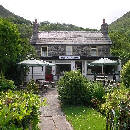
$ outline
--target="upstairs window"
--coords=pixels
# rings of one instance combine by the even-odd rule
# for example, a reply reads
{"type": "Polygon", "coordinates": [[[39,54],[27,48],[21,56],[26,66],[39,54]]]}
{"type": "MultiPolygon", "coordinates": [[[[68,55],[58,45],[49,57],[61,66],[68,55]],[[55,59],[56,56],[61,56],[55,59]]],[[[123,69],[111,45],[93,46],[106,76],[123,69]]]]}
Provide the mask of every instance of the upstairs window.
{"type": "Polygon", "coordinates": [[[46,47],[42,47],[41,50],[41,56],[45,57],[48,56],[48,48],[46,47]]]}
{"type": "Polygon", "coordinates": [[[92,47],[94,48],[91,48],[91,56],[98,56],[98,51],[96,47],[92,47]]]}
{"type": "Polygon", "coordinates": [[[72,55],[72,46],[66,46],[66,55],[72,55]]]}

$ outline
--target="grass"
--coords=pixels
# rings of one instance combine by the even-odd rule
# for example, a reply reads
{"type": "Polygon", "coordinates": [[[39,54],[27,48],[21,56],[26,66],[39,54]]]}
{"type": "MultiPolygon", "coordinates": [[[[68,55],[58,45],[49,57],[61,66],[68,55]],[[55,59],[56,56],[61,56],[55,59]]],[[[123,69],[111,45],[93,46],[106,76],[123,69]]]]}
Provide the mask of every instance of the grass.
{"type": "Polygon", "coordinates": [[[74,129],[75,130],[105,130],[106,126],[106,118],[100,114],[100,113],[95,110],[91,108],[89,108],[82,106],[65,106],[64,105],[63,110],[66,115],[67,120],[70,122],[74,129]]]}

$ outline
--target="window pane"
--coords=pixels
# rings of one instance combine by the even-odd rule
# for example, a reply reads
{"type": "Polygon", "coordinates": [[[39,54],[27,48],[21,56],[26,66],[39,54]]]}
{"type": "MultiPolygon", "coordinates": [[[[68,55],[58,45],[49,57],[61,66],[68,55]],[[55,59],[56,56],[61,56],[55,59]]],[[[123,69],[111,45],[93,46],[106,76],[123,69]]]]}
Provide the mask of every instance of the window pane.
{"type": "Polygon", "coordinates": [[[66,46],[66,55],[72,55],[72,46],[66,46]]]}
{"type": "Polygon", "coordinates": [[[41,57],[42,56],[47,56],[47,47],[42,47],[41,57]]]}
{"type": "Polygon", "coordinates": [[[91,56],[97,56],[97,49],[95,48],[91,48],[91,56]]]}

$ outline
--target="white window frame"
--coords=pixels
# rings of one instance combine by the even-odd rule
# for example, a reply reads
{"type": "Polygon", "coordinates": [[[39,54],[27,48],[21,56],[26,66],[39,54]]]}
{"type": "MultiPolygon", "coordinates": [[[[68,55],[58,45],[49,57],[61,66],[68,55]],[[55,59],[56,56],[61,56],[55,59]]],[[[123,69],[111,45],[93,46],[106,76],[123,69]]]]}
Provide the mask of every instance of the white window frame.
{"type": "Polygon", "coordinates": [[[91,56],[98,56],[98,48],[94,48],[96,47],[92,48],[91,49],[91,56]],[[94,52],[94,53],[93,54],[93,52],[94,52]]]}
{"type": "Polygon", "coordinates": [[[48,47],[46,46],[42,46],[41,49],[41,56],[45,57],[48,56],[48,47]],[[42,52],[43,48],[47,48],[47,50],[46,55],[43,55],[43,50],[42,52]]]}

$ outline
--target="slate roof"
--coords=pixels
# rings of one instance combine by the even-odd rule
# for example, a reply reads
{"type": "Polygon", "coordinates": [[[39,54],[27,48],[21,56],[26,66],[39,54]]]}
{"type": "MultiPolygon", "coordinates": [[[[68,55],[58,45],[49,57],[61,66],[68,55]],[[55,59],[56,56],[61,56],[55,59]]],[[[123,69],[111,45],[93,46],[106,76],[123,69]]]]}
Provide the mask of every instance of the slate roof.
{"type": "Polygon", "coordinates": [[[99,31],[51,31],[49,32],[43,31],[38,33],[38,39],[36,44],[101,44],[99,45],[108,44],[112,44],[112,43],[108,35],[104,35],[99,31]]]}

